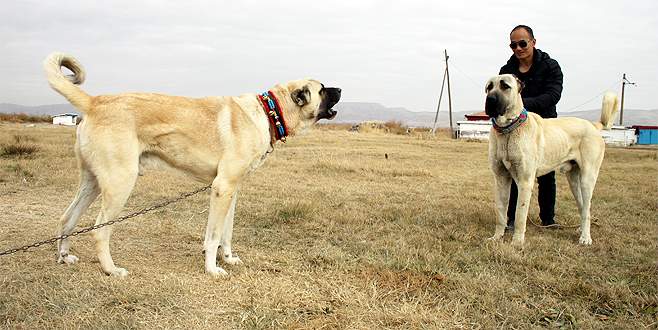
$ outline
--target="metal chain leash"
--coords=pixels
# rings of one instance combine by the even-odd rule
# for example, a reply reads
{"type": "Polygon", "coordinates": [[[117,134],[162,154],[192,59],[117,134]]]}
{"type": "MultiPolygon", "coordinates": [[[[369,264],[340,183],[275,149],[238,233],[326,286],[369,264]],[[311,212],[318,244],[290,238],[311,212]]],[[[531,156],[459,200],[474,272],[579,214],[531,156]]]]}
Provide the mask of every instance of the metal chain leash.
{"type": "Polygon", "coordinates": [[[65,234],[45,240],[0,252],[0,256],[9,255],[19,251],[26,252],[30,249],[38,247],[42,245],[56,242],[63,239],[92,231],[100,228],[118,223],[137,216],[146,214],[155,210],[177,202],[209,189],[212,185],[209,185],[190,192],[184,193],[177,197],[169,200],[164,201],[144,209],[128,214],[107,222],[83,228],[69,234],[65,234]]]}

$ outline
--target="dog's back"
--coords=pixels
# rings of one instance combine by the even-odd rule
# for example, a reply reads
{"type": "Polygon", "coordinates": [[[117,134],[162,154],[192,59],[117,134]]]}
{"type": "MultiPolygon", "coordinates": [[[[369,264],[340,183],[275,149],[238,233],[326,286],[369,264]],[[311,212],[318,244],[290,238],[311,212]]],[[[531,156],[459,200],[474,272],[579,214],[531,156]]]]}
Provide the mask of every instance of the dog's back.
{"type": "Polygon", "coordinates": [[[581,144],[576,142],[583,139],[596,140],[598,144],[604,144],[599,131],[603,129],[610,129],[618,109],[618,100],[616,94],[608,91],[603,98],[600,118],[598,122],[589,121],[584,119],[573,117],[564,117],[548,119],[540,119],[536,116],[538,125],[542,129],[545,141],[550,141],[549,145],[552,145],[559,149],[562,144],[573,146],[581,144]]]}

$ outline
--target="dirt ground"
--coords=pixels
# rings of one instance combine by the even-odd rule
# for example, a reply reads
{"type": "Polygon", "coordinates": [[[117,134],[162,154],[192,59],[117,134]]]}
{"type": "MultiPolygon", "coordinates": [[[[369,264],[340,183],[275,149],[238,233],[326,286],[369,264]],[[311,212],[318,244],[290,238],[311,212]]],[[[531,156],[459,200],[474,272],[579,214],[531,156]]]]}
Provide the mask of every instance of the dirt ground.
{"type": "MultiPolygon", "coordinates": [[[[658,163],[656,150],[608,148],[593,200],[593,246],[580,246],[575,228],[548,230],[529,225],[524,250],[512,249],[507,236],[503,242],[487,242],[494,229],[493,179],[487,164],[487,143],[436,138],[317,129],[277,147],[264,166],[252,174],[241,187],[236,213],[233,246],[245,265],[225,267],[230,275],[223,279],[212,279],[204,273],[202,243],[208,208],[206,193],[114,226],[111,248],[115,262],[131,272],[124,280],[103,275],[97,262],[90,233],[74,237],[72,251],[81,261],[71,266],[57,264],[54,244],[0,257],[0,327],[16,329],[63,328],[159,328],[218,329],[327,328],[354,329],[404,328],[579,328],[640,329],[657,327],[658,163]]],[[[0,157],[0,251],[54,236],[60,216],[76,192],[78,175],[73,149],[75,130],[68,127],[0,123],[0,148],[18,144],[35,149],[23,155],[7,153],[0,157]]],[[[204,185],[172,171],[151,171],[140,177],[124,213],[131,212],[204,185]]],[[[558,175],[557,222],[567,227],[578,224],[576,206],[564,176],[558,175]]],[[[92,225],[99,208],[96,202],[79,225],[92,225]]],[[[529,219],[537,221],[537,202],[534,194],[529,219]]]]}

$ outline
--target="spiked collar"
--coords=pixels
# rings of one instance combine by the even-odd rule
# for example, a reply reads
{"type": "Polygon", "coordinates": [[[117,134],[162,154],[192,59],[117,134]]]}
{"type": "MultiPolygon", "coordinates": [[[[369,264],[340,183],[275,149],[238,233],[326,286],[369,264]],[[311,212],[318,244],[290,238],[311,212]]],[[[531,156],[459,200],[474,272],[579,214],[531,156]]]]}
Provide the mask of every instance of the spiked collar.
{"type": "Polygon", "coordinates": [[[263,93],[258,96],[262,104],[263,104],[264,110],[268,118],[268,122],[270,123],[270,131],[273,131],[272,139],[271,144],[279,140],[285,142],[288,135],[288,130],[284,119],[282,113],[281,108],[277,99],[273,92],[269,91],[263,93]]]}
{"type": "Polygon", "coordinates": [[[517,118],[512,121],[513,122],[506,126],[500,126],[496,124],[495,118],[491,118],[492,124],[493,124],[493,128],[498,132],[502,134],[508,134],[514,130],[519,127],[525,122],[526,122],[528,115],[527,110],[524,108],[523,110],[517,118]]]}

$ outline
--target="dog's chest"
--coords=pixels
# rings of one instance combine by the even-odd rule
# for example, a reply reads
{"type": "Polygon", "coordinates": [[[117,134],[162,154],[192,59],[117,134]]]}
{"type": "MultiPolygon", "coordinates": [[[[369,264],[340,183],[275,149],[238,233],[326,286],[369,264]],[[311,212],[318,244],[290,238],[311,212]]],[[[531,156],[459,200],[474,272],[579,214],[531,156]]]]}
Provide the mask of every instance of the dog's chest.
{"type": "Polygon", "coordinates": [[[522,164],[528,164],[529,153],[525,149],[526,144],[520,143],[518,137],[512,136],[504,136],[498,138],[494,143],[495,148],[489,149],[494,153],[493,158],[495,166],[500,170],[505,169],[504,171],[510,173],[514,176],[518,169],[517,167],[522,164]]]}
{"type": "Polygon", "coordinates": [[[495,158],[503,162],[506,168],[510,168],[511,164],[519,158],[522,154],[519,145],[512,139],[506,137],[498,140],[496,144],[495,153],[496,153],[495,158]]]}
{"type": "Polygon", "coordinates": [[[265,161],[271,152],[269,149],[260,154],[260,155],[255,157],[249,165],[247,172],[250,173],[254,171],[262,165],[265,161]]]}

